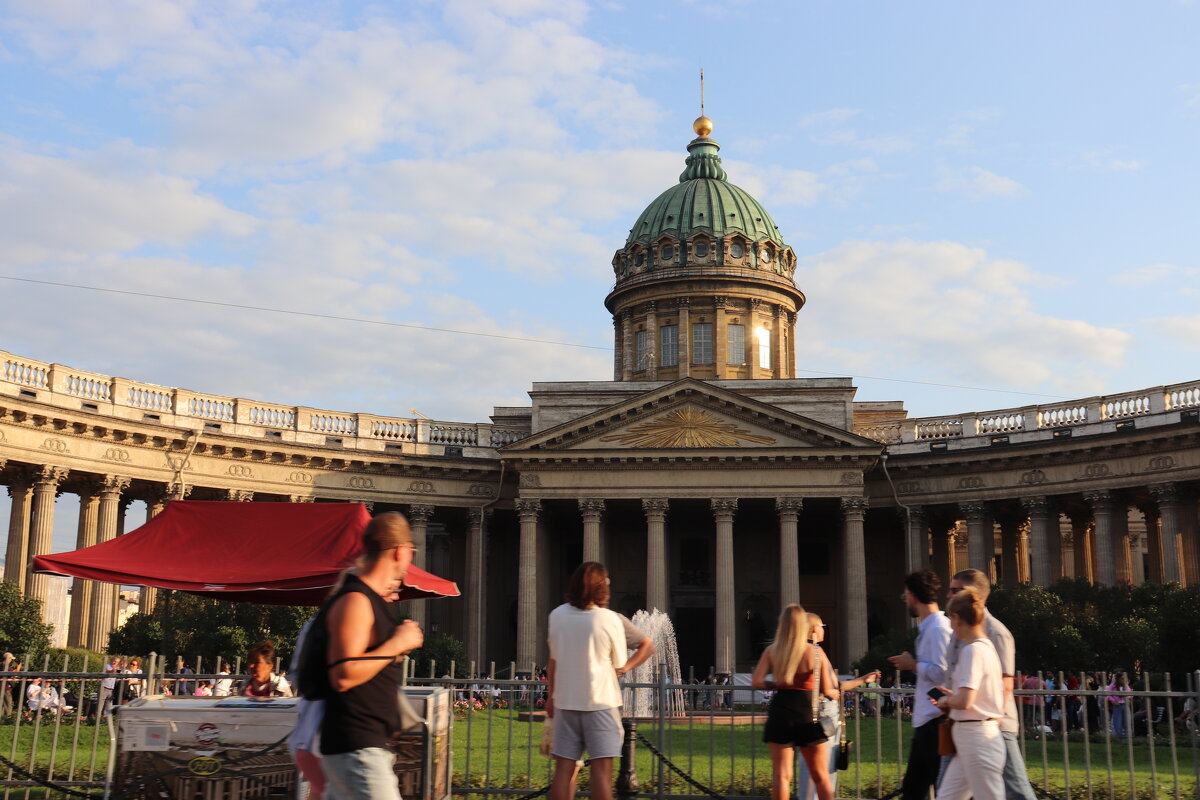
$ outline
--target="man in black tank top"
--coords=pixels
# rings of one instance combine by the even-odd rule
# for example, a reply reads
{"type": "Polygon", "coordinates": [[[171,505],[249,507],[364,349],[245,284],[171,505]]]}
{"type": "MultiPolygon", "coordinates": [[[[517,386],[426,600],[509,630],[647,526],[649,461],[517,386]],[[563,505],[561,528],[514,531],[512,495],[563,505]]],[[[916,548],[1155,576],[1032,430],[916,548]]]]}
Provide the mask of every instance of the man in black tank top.
{"type": "Polygon", "coordinates": [[[401,800],[389,741],[400,726],[397,692],[402,670],[396,660],[423,645],[423,634],[418,624],[410,619],[397,626],[384,598],[398,587],[412,561],[413,545],[408,521],[399,513],[387,512],[374,517],[364,532],[364,567],[355,575],[349,575],[328,611],[328,676],[331,689],[321,727],[322,766],[328,781],[327,796],[341,799],[401,800]]]}

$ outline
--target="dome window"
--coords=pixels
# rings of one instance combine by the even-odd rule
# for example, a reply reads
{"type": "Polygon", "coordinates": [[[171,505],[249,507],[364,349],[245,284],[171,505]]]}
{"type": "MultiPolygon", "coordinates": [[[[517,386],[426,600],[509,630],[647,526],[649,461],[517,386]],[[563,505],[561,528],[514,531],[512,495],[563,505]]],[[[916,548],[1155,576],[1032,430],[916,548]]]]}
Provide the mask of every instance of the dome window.
{"type": "Polygon", "coordinates": [[[674,256],[674,250],[672,245],[663,245],[661,248],[661,258],[666,261],[672,260],[674,256]]]}
{"type": "Polygon", "coordinates": [[[696,258],[706,258],[709,253],[709,246],[707,242],[697,242],[694,247],[696,258]]]}
{"type": "Polygon", "coordinates": [[[645,260],[645,254],[639,252],[635,259],[635,265],[640,267],[644,264],[645,260]]]}
{"type": "Polygon", "coordinates": [[[741,242],[736,241],[730,244],[730,255],[734,258],[741,258],[744,256],[745,250],[741,242]]]}

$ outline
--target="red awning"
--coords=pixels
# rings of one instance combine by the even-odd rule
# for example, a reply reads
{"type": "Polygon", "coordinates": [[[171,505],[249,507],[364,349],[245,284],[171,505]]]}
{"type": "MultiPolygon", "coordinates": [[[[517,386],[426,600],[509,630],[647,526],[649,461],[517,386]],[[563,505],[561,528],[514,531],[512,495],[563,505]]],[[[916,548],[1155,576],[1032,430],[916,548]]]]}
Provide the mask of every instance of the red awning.
{"type": "MultiPolygon", "coordinates": [[[[317,605],[324,599],[340,572],[354,563],[361,550],[361,536],[371,517],[363,504],[183,501],[170,501],[162,513],[141,527],[116,539],[72,552],[34,557],[35,572],[71,576],[105,582],[182,590],[199,595],[277,605],[317,605]]],[[[413,566],[409,570],[400,599],[461,595],[456,584],[413,566]]]]}

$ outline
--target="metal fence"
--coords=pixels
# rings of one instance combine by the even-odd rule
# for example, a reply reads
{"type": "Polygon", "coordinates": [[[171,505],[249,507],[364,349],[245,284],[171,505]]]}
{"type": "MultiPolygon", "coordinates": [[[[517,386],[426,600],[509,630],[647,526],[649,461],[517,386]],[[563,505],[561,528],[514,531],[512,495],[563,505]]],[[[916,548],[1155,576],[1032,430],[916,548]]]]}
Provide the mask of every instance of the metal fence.
{"type": "MultiPolygon", "coordinates": [[[[1017,689],[1021,720],[1020,742],[1036,793],[1047,800],[1179,800],[1196,797],[1200,780],[1200,671],[1174,680],[1169,675],[1115,676],[1104,674],[1047,676],[1056,688],[1017,689]]],[[[0,676],[0,797],[101,797],[109,781],[116,746],[111,711],[137,694],[192,693],[220,682],[236,694],[242,668],[236,660],[224,674],[217,659],[188,659],[188,672],[179,672],[176,658],[143,658],[141,673],[112,676],[64,656],[60,663],[4,664],[0,676]]],[[[628,722],[632,750],[618,772],[618,794],[678,800],[714,797],[744,800],[770,795],[771,758],[762,738],[767,698],[746,686],[710,684],[691,677],[671,682],[659,671],[651,681],[625,684],[627,710],[637,708],[640,716],[628,722]]],[[[531,673],[490,665],[482,675],[468,665],[431,665],[426,675],[406,674],[410,684],[446,686],[454,691],[453,793],[479,797],[531,795],[549,784],[552,762],[539,753],[547,683],[531,673]]],[[[904,774],[911,735],[911,710],[917,699],[911,686],[867,686],[842,697],[845,737],[853,743],[850,767],[837,774],[837,796],[843,800],[885,798],[896,791],[904,774]]]]}

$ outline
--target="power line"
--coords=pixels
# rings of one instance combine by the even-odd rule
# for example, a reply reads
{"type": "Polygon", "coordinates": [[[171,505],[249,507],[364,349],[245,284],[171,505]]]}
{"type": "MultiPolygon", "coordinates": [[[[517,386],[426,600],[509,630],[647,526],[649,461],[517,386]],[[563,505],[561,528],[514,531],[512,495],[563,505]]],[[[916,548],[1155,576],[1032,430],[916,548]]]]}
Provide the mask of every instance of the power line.
{"type": "Polygon", "coordinates": [[[177,296],[26,278],[0,275],[0,279],[50,286],[156,299],[289,315],[321,319],[437,332],[532,343],[538,343],[594,350],[606,350],[611,352],[612,348],[577,343],[445,328],[408,323],[404,323],[319,313],[177,296]]]}
{"type": "MultiPolygon", "coordinates": [[[[328,320],[478,337],[612,352],[613,348],[578,343],[481,332],[387,321],[253,305],[111,288],[4,275],[0,275],[0,279],[24,283],[113,294],[288,315],[328,320]]],[[[935,382],[864,375],[855,375],[860,379],[918,385],[940,388],[1010,394],[1055,399],[1072,399],[1064,396],[987,387],[947,384],[935,382]]],[[[846,377],[846,371],[827,371],[798,368],[799,372],[840,377],[846,377]]]]}

